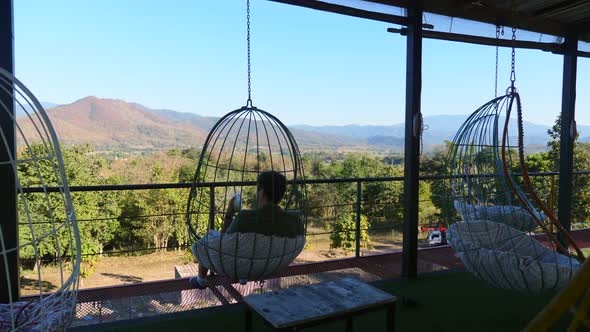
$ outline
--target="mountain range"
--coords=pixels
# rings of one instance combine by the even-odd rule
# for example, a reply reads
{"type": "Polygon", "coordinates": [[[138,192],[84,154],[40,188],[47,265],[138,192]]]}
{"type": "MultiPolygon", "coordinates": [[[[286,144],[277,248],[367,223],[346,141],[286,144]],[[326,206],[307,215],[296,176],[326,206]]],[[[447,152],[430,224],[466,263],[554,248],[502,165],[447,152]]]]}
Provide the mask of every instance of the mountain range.
{"type": "MultiPolygon", "coordinates": [[[[49,103],[43,103],[61,141],[67,144],[76,144],[90,142],[99,150],[108,151],[155,150],[201,146],[210,130],[219,118],[180,112],[164,109],[151,109],[137,103],[129,103],[121,100],[97,98],[90,96],[66,105],[57,105],[49,103]]],[[[325,126],[295,125],[289,126],[302,151],[330,150],[330,151],[375,150],[386,152],[402,152],[404,144],[404,123],[390,125],[359,125],[325,126]]],[[[424,118],[425,128],[423,139],[424,152],[428,152],[446,140],[452,140],[457,130],[468,115],[438,115],[424,118]]],[[[544,150],[548,139],[547,131],[549,126],[525,122],[525,143],[529,151],[544,150]]],[[[590,133],[590,126],[578,126],[581,134],[590,133]]]]}
{"type": "MultiPolygon", "coordinates": [[[[294,127],[310,131],[315,131],[337,135],[345,135],[361,139],[366,139],[370,142],[376,139],[394,144],[396,142],[403,147],[403,140],[405,128],[404,123],[383,126],[375,125],[359,125],[325,126],[295,125],[294,127]]],[[[463,122],[467,119],[468,115],[438,115],[424,117],[425,128],[423,134],[423,144],[425,152],[431,151],[434,147],[439,146],[446,140],[452,141],[457,131],[463,122]]],[[[552,126],[533,123],[529,121],[523,121],[523,125],[525,130],[524,141],[526,149],[530,152],[533,152],[546,150],[546,144],[549,140],[548,131],[552,126]]],[[[577,129],[580,135],[580,142],[590,142],[590,125],[578,125],[577,129]]],[[[516,121],[511,121],[510,132],[516,133],[516,121]]],[[[515,136],[510,139],[516,140],[515,136]]]]}

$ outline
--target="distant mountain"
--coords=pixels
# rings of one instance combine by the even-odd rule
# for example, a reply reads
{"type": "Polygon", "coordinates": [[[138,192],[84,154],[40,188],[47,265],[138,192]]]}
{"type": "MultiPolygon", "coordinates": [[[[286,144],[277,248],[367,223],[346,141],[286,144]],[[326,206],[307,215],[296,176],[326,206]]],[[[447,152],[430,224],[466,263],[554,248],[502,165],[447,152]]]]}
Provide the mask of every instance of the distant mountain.
{"type": "Polygon", "coordinates": [[[186,122],[198,127],[208,132],[220,118],[218,117],[210,117],[202,116],[192,113],[180,112],[172,110],[164,109],[150,109],[140,104],[132,103],[132,104],[148,112],[150,112],[162,117],[172,122],[179,123],[186,122]]]}
{"type": "MultiPolygon", "coordinates": [[[[296,128],[323,133],[327,133],[335,135],[346,136],[353,138],[366,140],[367,144],[374,145],[392,144],[403,148],[405,127],[403,123],[385,126],[367,125],[318,126],[302,125],[293,126],[296,128]]],[[[430,151],[433,147],[441,144],[446,140],[452,141],[454,137],[462,124],[467,118],[467,115],[438,115],[424,118],[425,129],[423,135],[423,143],[425,152],[430,151]]],[[[529,146],[533,151],[543,150],[548,139],[547,130],[551,127],[544,125],[540,125],[525,121],[525,145],[529,146]]],[[[510,130],[516,134],[516,121],[513,121],[510,130]]],[[[590,126],[580,126],[579,131],[590,129],[590,126]]],[[[590,130],[585,131],[590,133],[590,130]]]]}
{"type": "Polygon", "coordinates": [[[56,103],[40,101],[41,106],[46,110],[59,106],[61,104],[56,104],[56,103]]]}
{"type": "MultiPolygon", "coordinates": [[[[304,130],[297,128],[292,128],[288,126],[294,136],[300,148],[315,149],[362,148],[368,148],[363,140],[359,140],[345,136],[304,130]]],[[[147,111],[161,116],[170,121],[178,123],[188,123],[204,130],[208,133],[215,124],[221,117],[212,117],[202,116],[192,113],[187,113],[161,109],[157,110],[143,108],[147,111]]]]}
{"type": "Polygon", "coordinates": [[[75,144],[91,142],[100,149],[114,150],[149,149],[160,149],[174,147],[182,147],[193,146],[204,141],[206,131],[188,124],[171,122],[153,112],[147,111],[146,108],[119,100],[86,97],[70,104],[59,106],[46,110],[61,140],[66,144],[75,144]]]}
{"type": "Polygon", "coordinates": [[[378,135],[374,135],[376,136],[372,136],[367,139],[368,144],[372,145],[381,146],[396,146],[401,147],[404,143],[404,139],[399,137],[392,136],[378,135]]]}
{"type": "MultiPolygon", "coordinates": [[[[31,112],[32,108],[31,106],[27,105],[22,105],[22,107],[17,106],[16,109],[16,115],[17,117],[25,115],[25,111],[29,113],[31,112]]],[[[59,104],[57,104],[49,102],[40,101],[41,106],[46,110],[59,106],[59,104]]]]}
{"type": "MultiPolygon", "coordinates": [[[[62,105],[43,103],[62,141],[66,144],[91,142],[100,150],[118,151],[131,150],[153,150],[201,146],[210,130],[220,118],[180,112],[166,109],[151,109],[140,104],[111,99],[103,99],[95,97],[87,97],[70,104],[62,105]]],[[[391,152],[402,152],[404,145],[404,124],[400,124],[377,126],[369,125],[319,126],[300,125],[289,126],[302,151],[319,150],[348,151],[375,150],[391,152]]],[[[425,128],[422,145],[426,153],[447,140],[452,140],[460,126],[466,119],[467,115],[439,115],[424,118],[425,128]]],[[[548,126],[525,122],[525,144],[529,152],[546,150],[547,134],[548,126]]],[[[590,126],[579,126],[582,141],[590,141],[590,126]]],[[[517,132],[513,126],[510,131],[517,132]]]]}
{"type": "Polygon", "coordinates": [[[590,125],[577,125],[577,129],[580,136],[579,140],[582,142],[590,142],[590,125]]]}
{"type": "MultiPolygon", "coordinates": [[[[77,144],[91,142],[100,150],[118,151],[141,150],[153,150],[202,146],[210,130],[220,118],[214,117],[209,117],[163,109],[150,109],[140,104],[111,99],[103,99],[95,97],[87,97],[70,104],[49,108],[47,112],[61,141],[65,144],[77,144]]],[[[366,149],[370,148],[363,142],[353,138],[315,132],[310,132],[299,129],[293,129],[292,131],[301,149],[307,150],[329,149],[333,150],[344,149],[366,149]]],[[[33,131],[32,126],[24,124],[25,130],[33,131]]]]}

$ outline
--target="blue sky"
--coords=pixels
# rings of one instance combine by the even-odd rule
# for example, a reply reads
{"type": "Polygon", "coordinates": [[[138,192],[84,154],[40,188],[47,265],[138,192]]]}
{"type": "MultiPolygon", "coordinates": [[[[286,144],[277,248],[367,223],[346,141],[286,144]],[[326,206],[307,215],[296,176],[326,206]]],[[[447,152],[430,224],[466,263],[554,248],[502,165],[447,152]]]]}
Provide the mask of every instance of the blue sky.
{"type": "MultiPolygon", "coordinates": [[[[152,108],[164,108],[207,115],[219,116],[243,105],[247,99],[245,24],[245,1],[229,0],[207,1],[127,1],[113,0],[91,1],[61,1],[19,0],[15,3],[16,74],[43,101],[69,103],[89,95],[138,102],[152,108]]],[[[385,32],[391,25],[259,0],[252,0],[253,98],[255,105],[276,115],[288,124],[390,124],[402,122],[404,117],[405,79],[405,38],[385,32]]],[[[425,116],[444,114],[468,114],[493,96],[495,48],[457,43],[425,40],[423,63],[423,112],[425,116]]],[[[562,57],[539,51],[517,50],[517,85],[522,94],[525,118],[536,123],[551,124],[560,110],[562,57]]],[[[577,123],[590,124],[590,93],[590,59],[580,59],[578,64],[577,123]]],[[[500,91],[508,85],[510,58],[508,49],[501,49],[500,91]]]]}

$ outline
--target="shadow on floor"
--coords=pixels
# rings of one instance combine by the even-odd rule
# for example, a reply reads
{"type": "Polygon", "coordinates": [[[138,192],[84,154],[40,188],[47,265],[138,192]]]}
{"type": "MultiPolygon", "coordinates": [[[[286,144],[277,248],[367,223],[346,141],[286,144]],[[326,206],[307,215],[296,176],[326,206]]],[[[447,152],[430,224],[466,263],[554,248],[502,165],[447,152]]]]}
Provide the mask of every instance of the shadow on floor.
{"type": "Polygon", "coordinates": [[[130,283],[138,283],[143,281],[143,278],[138,277],[130,275],[115,274],[109,273],[101,273],[101,275],[113,278],[118,279],[123,282],[130,283]]]}
{"type": "MultiPolygon", "coordinates": [[[[21,288],[24,294],[31,294],[39,292],[39,279],[32,279],[25,277],[21,277],[20,280],[21,288]]],[[[58,289],[58,286],[50,282],[46,281],[41,281],[41,292],[48,292],[53,291],[58,289]]]]}

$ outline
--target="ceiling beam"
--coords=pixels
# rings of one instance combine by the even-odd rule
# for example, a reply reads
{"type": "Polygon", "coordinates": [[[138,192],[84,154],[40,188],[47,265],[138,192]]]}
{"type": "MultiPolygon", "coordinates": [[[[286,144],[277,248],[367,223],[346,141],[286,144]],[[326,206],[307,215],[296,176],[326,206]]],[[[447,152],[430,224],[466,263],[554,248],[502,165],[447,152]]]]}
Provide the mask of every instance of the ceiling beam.
{"type": "Polygon", "coordinates": [[[536,11],[534,12],[534,16],[551,16],[559,14],[565,11],[574,10],[579,6],[585,5],[589,2],[586,0],[566,0],[568,1],[563,1],[536,11]]]}
{"type": "Polygon", "coordinates": [[[575,30],[576,30],[583,38],[585,34],[585,39],[586,41],[590,40],[590,22],[586,22],[578,25],[575,30]]]}
{"type": "MultiPolygon", "coordinates": [[[[590,24],[576,25],[561,23],[554,20],[538,16],[532,16],[496,7],[489,1],[453,0],[421,0],[424,12],[496,25],[500,25],[545,34],[565,37],[571,31],[578,31],[579,40],[590,42],[590,24]]],[[[356,17],[402,25],[407,25],[408,21],[406,17],[370,11],[317,0],[268,0],[275,2],[287,4],[356,17]]],[[[416,0],[363,0],[358,2],[369,2],[401,8],[407,8],[409,4],[416,0]]],[[[569,0],[568,5],[577,5],[585,0],[569,0]]],[[[558,9],[554,6],[553,10],[558,9]]]]}
{"type": "MultiPolygon", "coordinates": [[[[500,39],[462,34],[427,30],[423,30],[423,37],[429,39],[460,42],[480,45],[506,47],[513,47],[521,49],[534,49],[549,52],[556,54],[564,54],[564,45],[557,43],[549,43],[526,41],[515,41],[504,39],[500,39]]],[[[398,33],[402,35],[407,35],[407,29],[388,28],[387,31],[391,33],[398,33]]],[[[590,58],[590,52],[578,51],[577,55],[580,57],[590,58]]]]}
{"type": "Polygon", "coordinates": [[[407,17],[375,12],[326,2],[314,0],[268,0],[270,1],[308,8],[328,12],[378,21],[402,25],[407,25],[408,21],[407,17]]]}
{"type": "MultiPolygon", "coordinates": [[[[423,4],[424,12],[486,23],[490,24],[506,26],[551,35],[561,36],[565,37],[574,26],[563,24],[547,18],[531,16],[521,13],[495,7],[488,2],[480,1],[448,0],[421,0],[423,4]]],[[[407,7],[409,1],[416,1],[414,0],[364,0],[369,2],[398,7],[407,7]]],[[[590,36],[580,36],[581,40],[590,41],[590,36]]]]}
{"type": "MultiPolygon", "coordinates": [[[[508,39],[500,39],[456,33],[452,33],[437,31],[430,31],[426,30],[422,32],[424,38],[451,41],[490,46],[509,47],[513,47],[521,49],[533,49],[556,53],[561,53],[563,46],[558,43],[549,43],[526,41],[515,41],[508,39]]],[[[408,29],[402,28],[403,29],[388,28],[387,31],[393,33],[398,33],[402,35],[406,35],[408,29]]]]}

